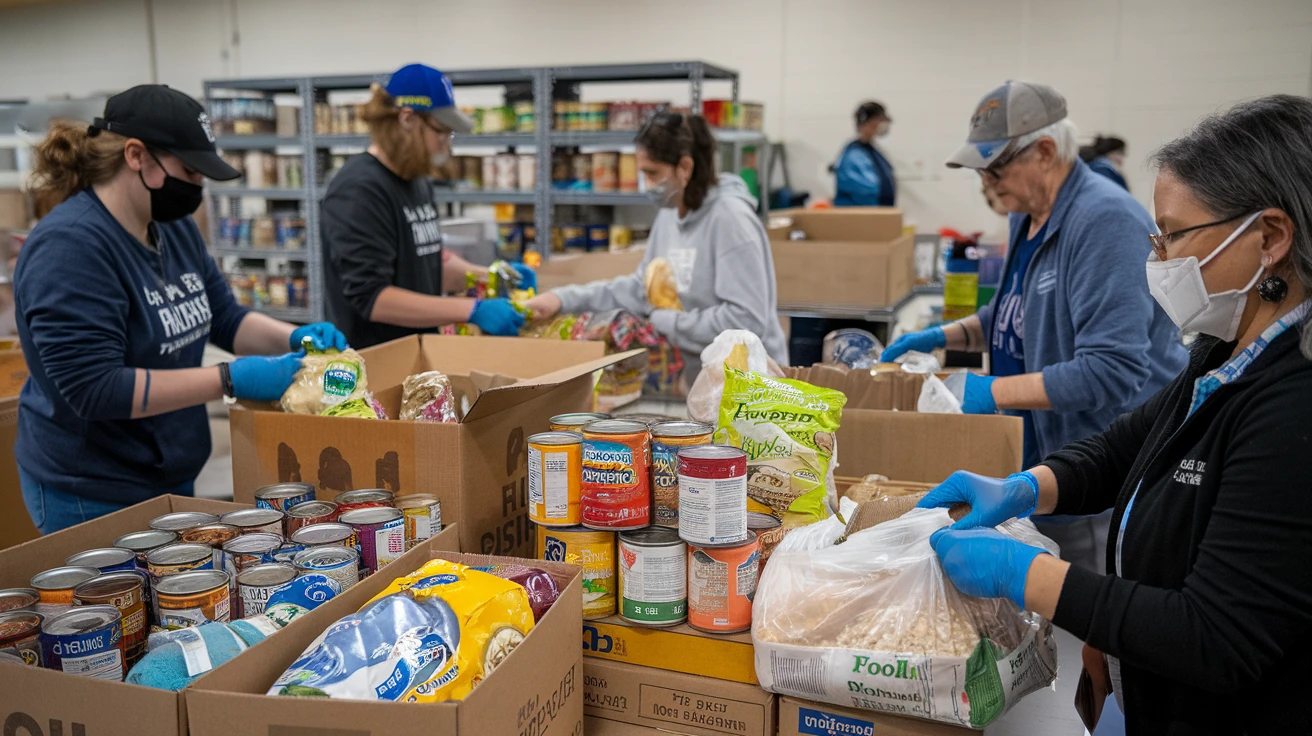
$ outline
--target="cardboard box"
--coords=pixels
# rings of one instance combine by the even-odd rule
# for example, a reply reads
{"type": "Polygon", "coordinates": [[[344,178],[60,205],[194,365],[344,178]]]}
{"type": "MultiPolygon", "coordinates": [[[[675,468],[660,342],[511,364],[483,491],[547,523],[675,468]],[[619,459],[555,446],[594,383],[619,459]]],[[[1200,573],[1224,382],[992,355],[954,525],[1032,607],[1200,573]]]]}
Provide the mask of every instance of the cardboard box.
{"type": "Polygon", "coordinates": [[[592,716],[694,736],[775,736],[776,696],[752,685],[591,658],[584,658],[585,714],[592,716]]]}
{"type": "Polygon", "coordinates": [[[772,241],[788,241],[790,231],[801,230],[807,234],[807,240],[884,242],[894,240],[904,235],[902,211],[895,207],[839,207],[828,209],[806,209],[796,208],[771,211],[769,233],[772,241]],[[784,218],[791,220],[791,225],[775,225],[782,222],[784,218]]]}
{"type": "Polygon", "coordinates": [[[700,631],[685,624],[667,628],[635,626],[616,615],[605,619],[583,622],[583,649],[585,656],[753,685],[757,684],[750,633],[712,634],[700,631]]]}
{"type": "Polygon", "coordinates": [[[13,451],[17,437],[18,407],[19,400],[16,395],[0,399],[0,509],[5,509],[6,513],[0,514],[0,550],[37,538],[40,534],[27,512],[22,495],[17,463],[13,451]]]}
{"type": "Polygon", "coordinates": [[[265,696],[270,686],[319,634],[336,620],[358,609],[399,575],[420,567],[427,559],[440,558],[472,565],[525,561],[435,550],[431,542],[413,549],[425,551],[418,556],[408,553],[388,567],[398,575],[373,575],[307,616],[300,623],[263,642],[198,680],[185,694],[191,736],[367,736],[372,733],[393,736],[453,736],[582,734],[583,722],[582,654],[574,638],[582,619],[581,568],[561,563],[530,562],[556,576],[562,595],[512,654],[462,701],[427,704],[265,696]]]}
{"type": "Polygon", "coordinates": [[[286,414],[274,407],[241,405],[231,412],[234,497],[240,502],[252,502],[255,489],[265,485],[295,480],[316,484],[319,496],[330,501],[338,492],[360,488],[384,488],[398,494],[429,493],[439,496],[444,521],[459,522],[462,549],[532,558],[532,531],[527,517],[526,436],[548,429],[549,417],[559,413],[588,410],[592,404],[594,371],[643,351],[605,355],[602,343],[487,337],[424,335],[401,339],[363,350],[370,387],[392,417],[398,414],[404,377],[424,371],[440,370],[448,375],[465,409],[460,424],[439,424],[286,414]]]}
{"type": "Polygon", "coordinates": [[[837,706],[825,703],[819,703],[783,696],[778,699],[778,736],[832,736],[840,734],[861,734],[867,736],[962,736],[981,733],[972,729],[935,722],[837,706]]]}
{"type": "Polygon", "coordinates": [[[845,408],[837,435],[839,467],[836,472],[842,476],[860,478],[870,474],[879,474],[896,480],[938,483],[957,470],[966,470],[993,477],[1003,477],[1022,470],[1023,424],[1019,417],[996,415],[969,415],[935,414],[845,408]]]}
{"type": "Polygon", "coordinates": [[[868,370],[853,370],[841,365],[827,364],[816,364],[809,367],[783,367],[786,377],[819,386],[836,389],[843,392],[848,399],[844,410],[861,408],[868,409],[906,411],[916,411],[921,391],[925,382],[925,375],[898,370],[883,370],[873,373],[868,370]]]}
{"type": "Polygon", "coordinates": [[[903,234],[901,212],[895,208],[870,207],[823,210],[787,210],[771,213],[772,226],[768,230],[772,248],[777,282],[777,300],[780,307],[793,308],[811,306],[872,307],[893,305],[909,291],[914,283],[914,236],[903,234]],[[806,232],[806,240],[790,240],[790,234],[798,230],[806,232]],[[782,224],[781,218],[790,218],[790,224],[782,224]]]}
{"type": "Polygon", "coordinates": [[[624,251],[575,254],[553,254],[538,268],[538,291],[542,292],[565,285],[584,284],[599,280],[608,280],[616,277],[635,273],[646,254],[646,247],[632,247],[624,251]]]}
{"type": "Polygon", "coordinates": [[[671,733],[665,730],[636,725],[603,718],[585,715],[584,722],[584,733],[588,736],[657,736],[661,733],[671,733]]]}

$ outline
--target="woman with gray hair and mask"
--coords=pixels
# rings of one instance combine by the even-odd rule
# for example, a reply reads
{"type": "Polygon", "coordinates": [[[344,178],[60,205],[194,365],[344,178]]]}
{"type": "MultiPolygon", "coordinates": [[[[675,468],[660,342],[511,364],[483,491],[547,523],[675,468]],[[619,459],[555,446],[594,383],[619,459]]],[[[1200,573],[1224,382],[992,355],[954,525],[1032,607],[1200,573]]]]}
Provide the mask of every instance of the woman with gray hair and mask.
{"type": "Polygon", "coordinates": [[[1130,734],[1306,734],[1305,667],[1312,645],[1312,505],[1306,462],[1312,455],[1312,302],[1312,99],[1279,94],[1245,103],[1201,122],[1194,131],[1158,150],[1154,198],[1159,233],[1145,233],[1153,251],[1145,266],[1148,289],[1177,326],[1198,334],[1184,372],[1141,407],[1116,419],[1106,431],[1062,448],[1025,473],[966,486],[939,486],[921,502],[927,508],[968,501],[973,511],[954,526],[936,531],[930,540],[952,582],[967,595],[1009,598],[1085,640],[1089,693],[1114,691],[1130,734]],[[1099,513],[1107,508],[1113,512],[1105,575],[1082,569],[1000,534],[991,527],[1016,516],[1099,513]]]}

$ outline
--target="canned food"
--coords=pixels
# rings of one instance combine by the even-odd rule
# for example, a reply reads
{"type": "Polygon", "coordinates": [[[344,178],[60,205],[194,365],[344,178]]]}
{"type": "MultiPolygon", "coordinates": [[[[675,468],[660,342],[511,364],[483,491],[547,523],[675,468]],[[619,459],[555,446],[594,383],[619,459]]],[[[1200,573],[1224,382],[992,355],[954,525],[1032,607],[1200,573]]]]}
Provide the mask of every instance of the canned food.
{"type": "Polygon", "coordinates": [[[258,532],[267,532],[281,535],[283,531],[285,514],[278,509],[258,508],[241,509],[226,513],[219,518],[222,523],[231,525],[237,528],[241,534],[246,534],[258,532]]]}
{"type": "Polygon", "coordinates": [[[150,529],[180,533],[198,526],[215,523],[219,520],[216,515],[202,512],[174,512],[157,517],[149,522],[150,529]]]}
{"type": "Polygon", "coordinates": [[[220,570],[196,570],[169,576],[159,581],[155,586],[156,603],[159,611],[160,625],[168,631],[196,626],[212,621],[223,623],[230,621],[230,581],[227,573],[220,570]]]}
{"type": "Polygon", "coordinates": [[[400,509],[388,507],[358,509],[341,514],[340,518],[341,522],[350,526],[355,530],[359,546],[362,571],[365,575],[372,574],[391,562],[404,553],[405,533],[403,513],[400,509]]]}
{"type": "Polygon", "coordinates": [[[315,500],[315,487],[312,483],[282,483],[265,486],[256,490],[254,494],[255,503],[258,508],[274,509],[285,512],[297,505],[315,500]]]}
{"type": "Polygon", "coordinates": [[[308,549],[296,555],[294,562],[298,574],[320,573],[338,582],[343,592],[359,581],[361,564],[359,560],[360,555],[357,549],[340,546],[324,546],[308,549]]]}
{"type": "Polygon", "coordinates": [[[301,545],[286,543],[272,554],[272,563],[279,563],[292,565],[295,555],[307,548],[301,545]]]}
{"type": "Polygon", "coordinates": [[[225,556],[226,570],[231,578],[235,578],[240,571],[259,564],[272,562],[274,553],[283,546],[284,539],[278,534],[258,532],[239,536],[224,544],[223,551],[225,556]]]}
{"type": "Polygon", "coordinates": [[[36,611],[48,619],[65,612],[73,606],[73,591],[76,586],[101,574],[97,568],[79,566],[73,567],[66,566],[50,569],[37,574],[30,581],[31,588],[37,590],[39,600],[36,604],[36,611]]]}
{"type": "Polygon", "coordinates": [[[76,566],[93,567],[104,573],[126,570],[134,571],[138,569],[135,553],[126,549],[113,547],[88,550],[75,554],[66,559],[65,564],[69,566],[76,566]]]}
{"type": "Polygon", "coordinates": [[[320,501],[316,500],[298,505],[287,511],[284,523],[284,533],[289,539],[297,530],[313,524],[337,521],[339,512],[338,505],[331,501],[320,501]]]}
{"type": "Polygon", "coordinates": [[[78,607],[43,621],[40,637],[45,667],[69,674],[122,682],[126,672],[121,612],[113,606],[96,605],[78,607]]]}
{"type": "Polygon", "coordinates": [[[290,540],[293,544],[308,548],[340,545],[358,549],[359,545],[355,531],[350,525],[338,522],[318,523],[306,526],[293,533],[290,540]]]}
{"type": "Polygon", "coordinates": [[[549,427],[551,431],[563,431],[582,432],[583,427],[594,422],[613,418],[610,413],[567,413],[554,416],[549,420],[549,427]]]}
{"type": "Polygon", "coordinates": [[[596,531],[580,526],[563,528],[537,528],[537,557],[542,560],[564,562],[582,567],[583,617],[590,620],[603,618],[616,614],[617,602],[615,550],[616,545],[615,532],[596,531]]]}
{"type": "Polygon", "coordinates": [[[114,540],[113,546],[131,550],[136,554],[138,569],[147,569],[147,556],[150,551],[177,542],[179,538],[178,534],[172,531],[151,529],[149,530],[128,533],[114,540]]]}
{"type": "Polygon", "coordinates": [[[193,543],[177,543],[154,550],[148,556],[148,570],[153,583],[157,583],[161,579],[184,572],[202,569],[214,569],[214,549],[208,545],[193,543]]]}
{"type": "Polygon", "coordinates": [[[18,658],[25,664],[38,667],[44,665],[40,642],[40,631],[43,617],[34,611],[18,610],[0,611],[0,654],[8,654],[18,658]]]}
{"type": "Polygon", "coordinates": [[[0,589],[0,613],[12,611],[36,611],[40,596],[34,588],[12,588],[10,589],[0,589]]]}
{"type": "Polygon", "coordinates": [[[117,572],[98,576],[79,585],[74,589],[74,604],[78,606],[99,605],[110,605],[120,611],[126,666],[128,670],[145,652],[148,632],[145,575],[138,570],[117,572]]]}
{"type": "Polygon", "coordinates": [[[747,519],[748,529],[757,536],[759,547],[759,569],[763,570],[771,554],[785,536],[786,530],[783,526],[781,520],[771,514],[759,512],[748,512],[747,519]]]}
{"type": "Polygon", "coordinates": [[[708,444],[712,442],[713,427],[705,423],[690,421],[661,422],[652,427],[652,472],[653,524],[677,528],[679,524],[678,452],[680,448],[708,444]]]}
{"type": "Polygon", "coordinates": [[[338,506],[338,514],[339,518],[350,511],[366,508],[383,507],[394,507],[394,496],[392,492],[380,489],[360,489],[339,493],[333,500],[338,506]]]}
{"type": "Polygon", "coordinates": [[[239,617],[244,618],[264,612],[269,598],[272,593],[292,580],[296,577],[296,570],[292,565],[277,563],[264,563],[246,569],[237,575],[238,601],[240,606],[239,617]]]}
{"type": "Polygon", "coordinates": [[[404,547],[406,551],[441,532],[442,528],[441,508],[439,498],[430,494],[413,494],[404,496],[396,500],[396,507],[403,511],[404,547]]]}
{"type": "Polygon", "coordinates": [[[679,535],[691,544],[709,545],[738,544],[748,539],[750,535],[747,526],[747,455],[742,449],[726,445],[703,445],[683,448],[678,451],[679,519],[679,535]]]}
{"type": "Polygon", "coordinates": [[[589,528],[619,530],[639,528],[649,525],[651,516],[650,469],[650,434],[647,426],[640,422],[618,419],[597,421],[586,426],[583,433],[581,489],[581,523],[589,528]]]}
{"type": "Polygon", "coordinates": [[[620,595],[620,616],[629,621],[646,626],[672,626],[687,620],[687,552],[685,543],[674,529],[660,527],[650,528],[619,533],[618,542],[618,564],[620,595]]]}
{"type": "Polygon", "coordinates": [[[754,535],[747,541],[738,545],[722,546],[688,545],[688,624],[694,628],[715,633],[734,633],[748,630],[751,625],[751,609],[757,582],[759,557],[757,540],[754,535]]]}
{"type": "Polygon", "coordinates": [[[583,435],[574,432],[554,431],[528,436],[527,471],[530,520],[542,526],[575,526],[581,522],[581,487],[583,435]]]}
{"type": "Polygon", "coordinates": [[[200,544],[219,549],[230,540],[240,536],[241,532],[236,526],[219,522],[221,523],[207,524],[184,531],[181,536],[181,541],[185,543],[200,544]]]}

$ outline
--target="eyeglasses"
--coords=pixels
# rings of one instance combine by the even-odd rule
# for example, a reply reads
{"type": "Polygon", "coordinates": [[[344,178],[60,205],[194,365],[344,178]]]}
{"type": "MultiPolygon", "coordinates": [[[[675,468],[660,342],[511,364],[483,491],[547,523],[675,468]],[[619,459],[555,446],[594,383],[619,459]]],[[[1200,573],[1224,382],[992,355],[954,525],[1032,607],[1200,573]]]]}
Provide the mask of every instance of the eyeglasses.
{"type": "Polygon", "coordinates": [[[444,137],[453,138],[453,131],[440,125],[428,115],[420,115],[421,122],[436,134],[440,138],[444,137]]]}
{"type": "Polygon", "coordinates": [[[1167,260],[1167,248],[1182,235],[1195,231],[1228,223],[1245,216],[1245,213],[1230,217],[1185,228],[1162,234],[1152,233],[1148,235],[1152,244],[1153,249],[1159,260],[1163,261],[1167,260]]]}
{"type": "Polygon", "coordinates": [[[1018,159],[1022,155],[1031,148],[1037,141],[1031,143],[1010,153],[1006,153],[991,165],[983,169],[977,170],[981,177],[987,180],[991,180],[995,182],[1001,179],[1005,172],[1005,169],[1018,159]]]}

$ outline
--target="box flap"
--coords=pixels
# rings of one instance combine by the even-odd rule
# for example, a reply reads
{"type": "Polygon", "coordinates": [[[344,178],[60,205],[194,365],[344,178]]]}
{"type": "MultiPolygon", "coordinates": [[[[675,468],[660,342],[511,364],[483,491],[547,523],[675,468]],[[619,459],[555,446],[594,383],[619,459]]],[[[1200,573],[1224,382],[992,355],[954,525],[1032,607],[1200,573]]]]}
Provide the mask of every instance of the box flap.
{"type": "Polygon", "coordinates": [[[549,392],[559,385],[589,374],[625,359],[647,353],[644,348],[612,354],[574,365],[534,378],[521,380],[511,385],[489,389],[481,393],[464,418],[464,423],[469,423],[531,400],[549,392]]]}
{"type": "Polygon", "coordinates": [[[605,345],[596,341],[572,341],[532,338],[435,335],[425,334],[421,340],[422,370],[439,370],[445,373],[467,375],[473,372],[498,373],[519,378],[533,378],[601,357],[605,352],[605,345]]]}

